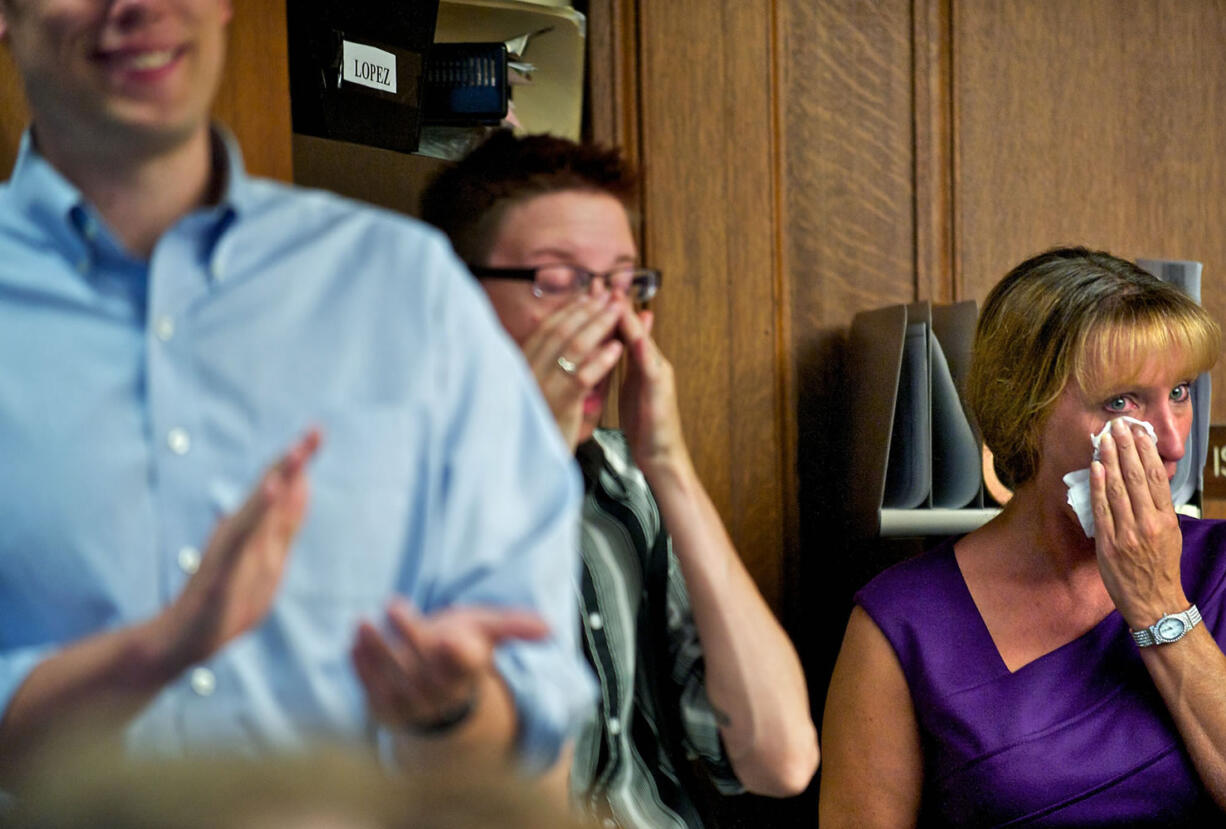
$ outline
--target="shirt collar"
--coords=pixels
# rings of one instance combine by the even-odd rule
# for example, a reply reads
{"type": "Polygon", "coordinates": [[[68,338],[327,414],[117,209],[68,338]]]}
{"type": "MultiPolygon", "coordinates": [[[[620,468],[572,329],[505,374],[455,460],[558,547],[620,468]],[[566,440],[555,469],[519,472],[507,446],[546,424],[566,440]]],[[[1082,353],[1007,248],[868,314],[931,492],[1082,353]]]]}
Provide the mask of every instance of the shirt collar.
{"type": "Polygon", "coordinates": [[[593,490],[605,464],[605,458],[603,449],[594,437],[582,443],[577,448],[575,454],[584,482],[585,491],[589,493],[593,490]]]}
{"type": "MultiPolygon", "coordinates": [[[[81,216],[94,211],[81,192],[43,157],[34,144],[31,130],[27,128],[21,139],[18,155],[8,186],[9,194],[15,208],[71,250],[83,249],[87,243],[82,239],[81,216]]],[[[229,225],[232,218],[251,207],[256,197],[251,178],[245,170],[241,152],[234,137],[219,124],[211,128],[211,145],[214,163],[219,165],[224,181],[218,203],[208,208],[218,220],[219,231],[229,225]]]]}
{"type": "Polygon", "coordinates": [[[38,226],[52,235],[56,241],[73,249],[83,248],[84,244],[72,215],[75,208],[83,207],[86,203],[80,191],[56,170],[38,151],[34,145],[31,131],[27,128],[21,139],[18,156],[9,183],[9,196],[18,212],[25,215],[38,226]]]}
{"type": "Polygon", "coordinates": [[[235,138],[225,127],[219,124],[214,124],[211,131],[211,141],[214,163],[219,165],[224,181],[218,204],[220,208],[238,214],[250,209],[255,198],[252,179],[246,171],[241,151],[235,138]]]}

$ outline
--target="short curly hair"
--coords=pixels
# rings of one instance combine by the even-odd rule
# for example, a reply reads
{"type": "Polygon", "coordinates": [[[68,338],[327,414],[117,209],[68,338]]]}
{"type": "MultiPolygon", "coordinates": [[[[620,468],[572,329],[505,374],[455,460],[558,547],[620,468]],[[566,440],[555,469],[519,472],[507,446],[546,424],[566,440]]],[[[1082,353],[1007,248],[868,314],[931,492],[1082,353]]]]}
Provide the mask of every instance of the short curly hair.
{"type": "Polygon", "coordinates": [[[1031,480],[1038,468],[1040,432],[1055,402],[1070,381],[1076,382],[1090,397],[1105,396],[1115,391],[1110,385],[1135,380],[1152,354],[1170,353],[1181,362],[1184,375],[1193,376],[1215,365],[1221,346],[1221,330],[1204,309],[1184,293],[1129,262],[1104,252],[1077,247],[1050,250],[1020,263],[990,291],[978,319],[966,389],[967,402],[994,457],[997,475],[1011,489],[1031,480]]]}
{"type": "Polygon", "coordinates": [[[618,150],[594,144],[582,144],[550,135],[517,136],[509,130],[497,131],[453,166],[442,171],[424,190],[421,201],[421,218],[444,231],[459,256],[469,263],[482,264],[495,240],[496,233],[507,208],[535,196],[564,191],[592,191],[616,197],[633,219],[639,183],[637,172],[618,150]]]}

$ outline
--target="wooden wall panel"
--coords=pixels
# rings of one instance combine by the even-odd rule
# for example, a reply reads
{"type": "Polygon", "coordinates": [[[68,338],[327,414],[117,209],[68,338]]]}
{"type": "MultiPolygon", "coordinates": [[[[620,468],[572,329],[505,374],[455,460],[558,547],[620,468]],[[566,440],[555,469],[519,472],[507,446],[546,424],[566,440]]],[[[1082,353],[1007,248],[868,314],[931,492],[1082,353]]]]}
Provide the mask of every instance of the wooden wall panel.
{"type": "Polygon", "coordinates": [[[637,164],[640,159],[638,144],[639,130],[637,6],[633,0],[590,0],[586,4],[587,23],[587,48],[584,139],[620,147],[626,157],[637,164]]]}
{"type": "Polygon", "coordinates": [[[795,363],[801,451],[800,462],[803,557],[825,560],[823,544],[840,518],[839,493],[843,486],[842,449],[851,433],[838,402],[842,392],[841,346],[854,313],[891,302],[907,302],[915,295],[911,45],[911,4],[905,0],[870,4],[845,0],[816,4],[797,0],[784,4],[778,32],[787,60],[781,60],[782,144],[784,171],[782,246],[792,291],[792,357],[795,363]]]}
{"type": "Polygon", "coordinates": [[[791,474],[784,436],[787,413],[779,395],[787,373],[781,350],[782,307],[776,246],[771,21],[771,4],[765,0],[642,0],[639,4],[640,149],[644,163],[644,262],[662,268],[665,280],[657,304],[657,339],[677,368],[678,386],[687,438],[698,468],[740,552],[768,600],[778,606],[785,517],[784,504],[791,474]]]}
{"type": "Polygon", "coordinates": [[[915,293],[910,0],[871,3],[841,0],[814,4],[798,0],[784,4],[779,30],[787,60],[781,61],[782,136],[785,174],[785,223],[783,241],[793,285],[794,333],[798,343],[810,342],[815,333],[847,325],[855,312],[888,301],[905,301],[915,293]]]}
{"type": "Polygon", "coordinates": [[[913,57],[915,253],[917,298],[947,303],[953,301],[958,292],[953,276],[954,197],[952,160],[953,134],[951,0],[913,0],[913,57]]]}
{"type": "Polygon", "coordinates": [[[840,410],[842,341],[854,313],[888,303],[909,301],[915,296],[911,44],[910,1],[867,3],[844,0],[817,4],[797,0],[783,4],[778,30],[786,60],[781,60],[781,139],[784,173],[781,247],[791,286],[791,350],[796,372],[801,450],[802,526],[806,540],[803,556],[822,557],[821,541],[832,531],[827,521],[837,517],[843,476],[835,474],[848,431],[840,410]]]}
{"type": "MultiPolygon", "coordinates": [[[[229,51],[225,70],[213,113],[233,131],[243,149],[245,162],[250,172],[287,181],[292,179],[291,131],[284,2],[235,2],[235,16],[230,26],[229,51]]],[[[6,50],[0,50],[0,139],[0,177],[6,178],[16,156],[19,138],[29,119],[14,67],[6,50]]]]}
{"type": "Polygon", "coordinates": [[[271,0],[240,0],[234,3],[235,12],[230,27],[229,47],[225,72],[214,106],[214,115],[232,130],[243,150],[245,165],[250,173],[292,182],[292,139],[285,12],[285,3],[271,0]]]}
{"type": "Polygon", "coordinates": [[[917,293],[912,41],[915,23],[910,0],[881,2],[788,0],[779,4],[780,134],[783,175],[780,246],[791,287],[791,363],[794,373],[798,443],[800,542],[798,577],[788,593],[788,618],[810,676],[810,690],[820,715],[826,682],[850,608],[850,597],[878,558],[872,550],[854,549],[847,540],[845,504],[849,478],[846,447],[856,438],[855,424],[847,421],[844,349],[847,330],[856,312],[914,299],[917,293]]]}
{"type": "MultiPolygon", "coordinates": [[[[1154,0],[1084,0],[1075,4],[1053,0],[956,0],[953,19],[956,170],[956,265],[965,296],[980,299],[1007,270],[1028,255],[1057,244],[1083,243],[1126,256],[1195,259],[1205,263],[1204,304],[1219,321],[1226,322],[1226,54],[1226,5],[1208,0],[1165,3],[1154,0]]],[[[1226,420],[1226,365],[1215,370],[1214,421],[1226,420]]]]}
{"type": "Polygon", "coordinates": [[[6,48],[0,48],[0,180],[7,179],[17,154],[21,134],[29,118],[22,90],[11,58],[6,48]]]}

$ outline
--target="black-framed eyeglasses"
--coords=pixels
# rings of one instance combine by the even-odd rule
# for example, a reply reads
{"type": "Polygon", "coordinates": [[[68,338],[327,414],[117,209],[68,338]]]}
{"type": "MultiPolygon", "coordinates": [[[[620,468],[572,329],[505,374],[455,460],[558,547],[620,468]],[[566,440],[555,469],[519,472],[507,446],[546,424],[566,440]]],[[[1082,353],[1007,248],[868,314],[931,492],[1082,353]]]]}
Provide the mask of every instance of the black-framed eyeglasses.
{"type": "Polygon", "coordinates": [[[599,273],[576,265],[557,263],[525,268],[503,268],[469,265],[470,270],[475,277],[532,281],[534,295],[538,297],[562,295],[586,290],[595,278],[600,278],[610,290],[621,290],[634,302],[641,303],[652,299],[658,291],[661,283],[661,272],[656,269],[626,266],[599,273]]]}

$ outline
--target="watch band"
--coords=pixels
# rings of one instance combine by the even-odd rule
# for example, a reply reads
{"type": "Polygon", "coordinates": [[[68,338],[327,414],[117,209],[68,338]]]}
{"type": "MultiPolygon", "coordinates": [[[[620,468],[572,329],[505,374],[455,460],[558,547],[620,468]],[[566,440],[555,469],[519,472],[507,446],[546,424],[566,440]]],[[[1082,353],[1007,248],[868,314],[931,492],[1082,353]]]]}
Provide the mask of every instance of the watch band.
{"type": "Polygon", "coordinates": [[[444,713],[438,718],[430,722],[405,725],[405,730],[414,736],[425,737],[435,737],[445,735],[453,730],[466,720],[476,708],[478,695],[475,687],[473,692],[467,699],[450,711],[444,713]]]}
{"type": "Polygon", "coordinates": [[[1194,603],[1187,610],[1162,616],[1154,625],[1138,630],[1130,630],[1131,635],[1138,647],[1146,647],[1175,642],[1182,638],[1202,621],[1202,617],[1197,607],[1194,603]],[[1178,623],[1177,628],[1171,623],[1178,623]]]}

